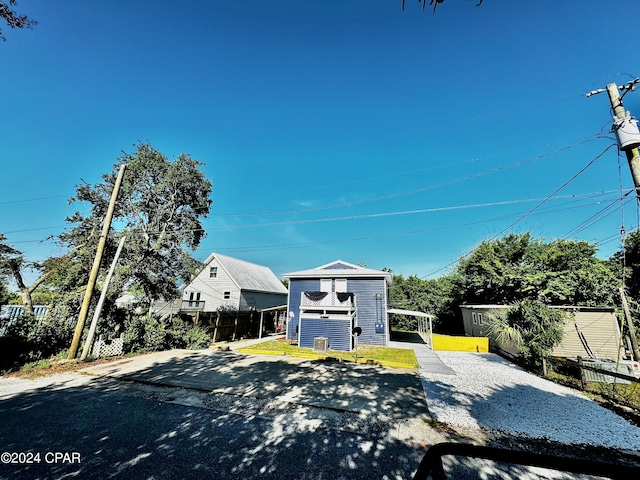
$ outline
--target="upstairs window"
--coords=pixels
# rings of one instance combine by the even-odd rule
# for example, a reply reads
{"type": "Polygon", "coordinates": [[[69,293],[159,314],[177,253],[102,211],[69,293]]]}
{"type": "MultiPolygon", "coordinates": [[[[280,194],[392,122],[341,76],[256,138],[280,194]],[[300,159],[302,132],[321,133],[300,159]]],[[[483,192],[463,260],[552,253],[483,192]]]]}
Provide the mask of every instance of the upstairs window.
{"type": "Polygon", "coordinates": [[[212,278],[216,278],[217,276],[217,267],[210,267],[209,272],[209,277],[212,278]]]}

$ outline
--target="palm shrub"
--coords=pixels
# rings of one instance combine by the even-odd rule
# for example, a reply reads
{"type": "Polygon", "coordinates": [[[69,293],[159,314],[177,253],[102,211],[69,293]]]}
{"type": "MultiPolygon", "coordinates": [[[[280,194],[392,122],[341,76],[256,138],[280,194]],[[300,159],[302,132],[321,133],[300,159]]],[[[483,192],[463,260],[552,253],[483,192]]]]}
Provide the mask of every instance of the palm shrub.
{"type": "Polygon", "coordinates": [[[562,341],[564,324],[566,314],[560,310],[552,308],[536,300],[524,300],[515,304],[507,310],[489,316],[488,335],[493,341],[517,347],[521,353],[521,358],[526,367],[533,368],[540,368],[543,357],[550,353],[552,349],[562,341]]]}

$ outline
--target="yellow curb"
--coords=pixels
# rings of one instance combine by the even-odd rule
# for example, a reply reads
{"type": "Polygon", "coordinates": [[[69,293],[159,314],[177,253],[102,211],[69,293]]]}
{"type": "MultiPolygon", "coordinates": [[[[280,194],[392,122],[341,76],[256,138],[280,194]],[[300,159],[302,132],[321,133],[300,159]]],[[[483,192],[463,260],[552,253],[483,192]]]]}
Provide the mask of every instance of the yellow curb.
{"type": "MultiPolygon", "coordinates": [[[[250,354],[277,355],[289,356],[299,358],[304,358],[314,360],[331,360],[341,362],[351,362],[355,360],[343,359],[326,355],[317,355],[306,353],[288,353],[276,351],[243,348],[237,350],[241,353],[250,354]]],[[[417,367],[412,364],[400,362],[384,361],[373,361],[362,359],[357,359],[354,363],[384,366],[393,368],[416,369],[417,367]]]]}
{"type": "Polygon", "coordinates": [[[372,361],[363,359],[359,359],[355,362],[362,364],[372,364],[381,366],[385,366],[395,368],[414,369],[418,368],[415,365],[407,363],[401,362],[386,361],[382,360],[378,361],[372,361]]]}
{"type": "Polygon", "coordinates": [[[266,350],[252,349],[246,348],[242,348],[237,350],[241,353],[250,354],[274,355],[287,355],[283,352],[266,350]]]}
{"type": "Polygon", "coordinates": [[[317,360],[330,360],[328,359],[339,360],[337,358],[324,355],[318,355],[303,353],[290,353],[292,354],[288,354],[293,357],[310,359],[317,360]]]}

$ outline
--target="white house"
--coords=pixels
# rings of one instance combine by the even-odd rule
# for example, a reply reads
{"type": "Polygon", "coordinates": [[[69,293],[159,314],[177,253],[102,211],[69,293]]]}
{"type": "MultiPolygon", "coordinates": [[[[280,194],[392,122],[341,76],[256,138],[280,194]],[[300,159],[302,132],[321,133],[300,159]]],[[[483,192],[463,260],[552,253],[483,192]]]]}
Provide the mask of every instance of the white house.
{"type": "Polygon", "coordinates": [[[258,311],[287,304],[288,290],[268,267],[248,262],[213,252],[204,262],[204,266],[191,282],[184,287],[181,300],[170,305],[159,303],[152,308],[152,313],[164,316],[171,310],[170,314],[183,313],[197,315],[222,311],[258,311]]]}
{"type": "Polygon", "coordinates": [[[260,310],[286,304],[287,300],[288,290],[268,267],[251,263],[216,253],[212,253],[204,263],[204,267],[189,284],[185,287],[182,301],[181,310],[199,310],[203,312],[212,312],[220,310],[235,310],[239,311],[260,310]]]}

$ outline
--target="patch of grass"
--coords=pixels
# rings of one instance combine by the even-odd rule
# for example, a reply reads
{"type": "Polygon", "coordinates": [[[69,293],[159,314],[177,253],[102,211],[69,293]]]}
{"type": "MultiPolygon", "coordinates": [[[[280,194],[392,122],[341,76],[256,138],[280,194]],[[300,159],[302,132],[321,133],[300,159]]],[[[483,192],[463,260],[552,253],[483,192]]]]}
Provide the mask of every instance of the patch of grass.
{"type": "MultiPolygon", "coordinates": [[[[4,372],[2,376],[9,377],[14,377],[32,379],[45,376],[62,373],[73,372],[95,365],[107,363],[114,361],[120,360],[125,357],[114,357],[102,358],[90,361],[83,362],[79,360],[67,360],[67,354],[64,352],[57,356],[29,363],[22,366],[19,370],[11,372],[4,372]]],[[[135,355],[126,355],[130,357],[135,355]]]]}
{"type": "MultiPolygon", "coordinates": [[[[366,345],[359,345],[358,350],[358,362],[378,364],[382,362],[405,364],[411,365],[413,369],[419,367],[414,351],[410,349],[400,349],[385,347],[366,345]]],[[[301,348],[284,341],[273,340],[246,347],[246,350],[251,350],[277,352],[288,355],[298,354],[309,355],[318,355],[342,361],[356,361],[355,350],[350,352],[334,350],[329,350],[325,353],[315,352],[310,348],[301,348]]]]}

